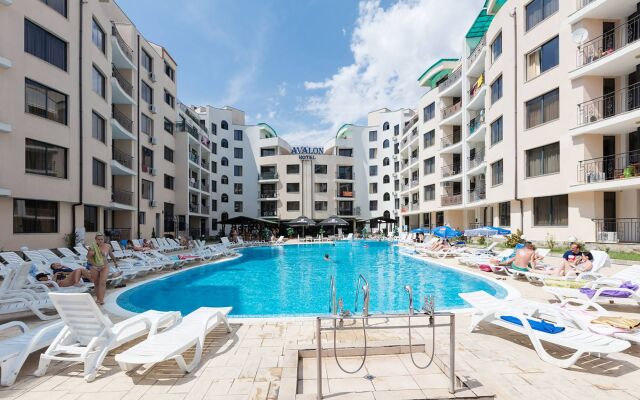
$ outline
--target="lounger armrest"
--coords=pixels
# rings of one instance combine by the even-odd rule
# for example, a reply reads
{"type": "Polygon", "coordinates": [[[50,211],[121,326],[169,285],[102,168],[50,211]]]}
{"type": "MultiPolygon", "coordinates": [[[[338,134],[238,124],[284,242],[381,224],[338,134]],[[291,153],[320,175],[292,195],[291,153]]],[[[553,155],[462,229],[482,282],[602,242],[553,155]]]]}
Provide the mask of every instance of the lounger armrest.
{"type": "Polygon", "coordinates": [[[180,312],[175,311],[171,312],[167,312],[166,314],[159,318],[153,323],[151,325],[149,332],[148,337],[155,335],[160,327],[166,326],[168,328],[172,327],[179,323],[182,319],[180,312]]]}
{"type": "Polygon", "coordinates": [[[559,307],[563,308],[569,305],[575,304],[578,305],[577,309],[582,311],[586,311],[590,308],[594,308],[599,315],[606,315],[611,314],[599,304],[591,302],[585,299],[579,298],[566,298],[559,303],[559,307]]]}
{"type": "Polygon", "coordinates": [[[216,319],[220,322],[222,322],[224,318],[225,318],[223,314],[219,312],[215,312],[217,313],[213,314],[203,321],[201,325],[202,326],[201,335],[202,342],[204,345],[204,337],[205,337],[209,327],[209,323],[213,320],[216,319]]]}
{"type": "Polygon", "coordinates": [[[599,279],[604,278],[605,277],[601,274],[589,271],[587,271],[581,273],[577,275],[575,279],[578,280],[593,280],[595,281],[599,279]]]}
{"type": "Polygon", "coordinates": [[[3,331],[14,327],[18,327],[24,334],[30,330],[29,328],[24,322],[20,321],[13,321],[0,325],[0,331],[3,331]]]}
{"type": "Polygon", "coordinates": [[[620,279],[603,277],[598,279],[594,281],[588,283],[587,286],[596,289],[603,286],[616,287],[618,287],[624,283],[624,281],[620,279]]]}

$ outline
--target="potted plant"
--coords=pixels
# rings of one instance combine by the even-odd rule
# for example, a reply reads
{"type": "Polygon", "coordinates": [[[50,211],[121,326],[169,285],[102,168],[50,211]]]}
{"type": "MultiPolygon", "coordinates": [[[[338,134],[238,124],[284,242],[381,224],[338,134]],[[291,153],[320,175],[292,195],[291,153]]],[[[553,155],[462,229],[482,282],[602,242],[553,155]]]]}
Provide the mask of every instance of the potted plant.
{"type": "Polygon", "coordinates": [[[286,229],[286,233],[288,237],[288,238],[292,238],[295,233],[295,229],[293,227],[289,227],[286,229]]]}

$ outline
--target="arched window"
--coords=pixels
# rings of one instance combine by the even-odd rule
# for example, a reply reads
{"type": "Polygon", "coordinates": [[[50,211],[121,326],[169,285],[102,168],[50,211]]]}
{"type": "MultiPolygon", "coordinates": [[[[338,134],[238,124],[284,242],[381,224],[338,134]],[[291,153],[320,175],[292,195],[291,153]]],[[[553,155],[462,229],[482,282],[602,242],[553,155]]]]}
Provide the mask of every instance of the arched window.
{"type": "Polygon", "coordinates": [[[221,127],[221,129],[228,130],[228,122],[224,120],[222,120],[220,125],[221,127]]]}
{"type": "Polygon", "coordinates": [[[387,209],[385,212],[384,210],[383,217],[384,218],[389,219],[390,217],[390,213],[387,209]]]}
{"type": "Polygon", "coordinates": [[[224,184],[228,184],[229,182],[228,177],[225,175],[224,174],[221,178],[221,183],[224,184]]]}
{"type": "Polygon", "coordinates": [[[227,166],[229,165],[228,158],[224,157],[222,157],[221,161],[221,165],[223,166],[227,166]]]}
{"type": "Polygon", "coordinates": [[[390,195],[387,191],[386,193],[384,193],[383,197],[383,201],[390,201],[390,195]]]}
{"type": "Polygon", "coordinates": [[[227,139],[222,139],[221,143],[221,147],[224,148],[228,148],[228,143],[227,139]]]}
{"type": "Polygon", "coordinates": [[[228,195],[225,193],[221,195],[221,202],[223,203],[227,203],[228,201],[228,195]]]}
{"type": "Polygon", "coordinates": [[[228,214],[227,212],[223,212],[221,215],[221,220],[223,221],[227,221],[228,219],[228,214]]]}
{"type": "Polygon", "coordinates": [[[389,122],[384,122],[383,127],[383,131],[389,130],[390,127],[389,122]]]}
{"type": "Polygon", "coordinates": [[[388,166],[390,163],[390,161],[388,157],[385,157],[383,160],[383,166],[388,166]]]}
{"type": "Polygon", "coordinates": [[[385,139],[383,142],[383,148],[388,148],[390,145],[390,143],[388,139],[385,139]]]}
{"type": "Polygon", "coordinates": [[[388,183],[390,182],[390,178],[389,175],[384,175],[383,179],[383,183],[388,183]]]}

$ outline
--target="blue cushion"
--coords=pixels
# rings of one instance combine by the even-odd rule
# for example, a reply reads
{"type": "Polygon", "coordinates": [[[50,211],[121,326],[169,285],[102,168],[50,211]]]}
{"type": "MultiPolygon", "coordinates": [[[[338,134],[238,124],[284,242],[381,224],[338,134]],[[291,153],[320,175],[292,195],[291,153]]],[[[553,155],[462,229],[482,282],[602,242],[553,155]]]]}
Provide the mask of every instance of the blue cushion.
{"type": "MultiPolygon", "coordinates": [[[[531,325],[532,329],[550,334],[554,334],[562,332],[566,329],[565,328],[556,326],[553,324],[545,321],[539,320],[528,319],[529,324],[531,325]]],[[[511,316],[501,316],[500,318],[505,321],[521,326],[523,326],[522,322],[517,317],[511,316]]]]}

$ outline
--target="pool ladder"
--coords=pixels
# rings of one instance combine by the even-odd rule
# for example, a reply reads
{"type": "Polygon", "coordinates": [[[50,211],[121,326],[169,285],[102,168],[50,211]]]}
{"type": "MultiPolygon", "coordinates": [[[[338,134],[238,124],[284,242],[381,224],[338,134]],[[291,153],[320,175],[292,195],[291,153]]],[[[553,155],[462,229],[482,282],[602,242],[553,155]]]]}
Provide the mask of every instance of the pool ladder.
{"type": "MultiPolygon", "coordinates": [[[[356,282],[356,293],[354,303],[354,314],[358,309],[358,302],[360,295],[360,289],[362,288],[363,297],[362,312],[362,316],[365,318],[369,316],[370,288],[369,284],[365,277],[360,273],[356,282]]],[[[330,276],[330,313],[333,315],[347,316],[351,314],[348,310],[345,310],[343,300],[337,298],[337,290],[334,276],[330,276]]]]}

